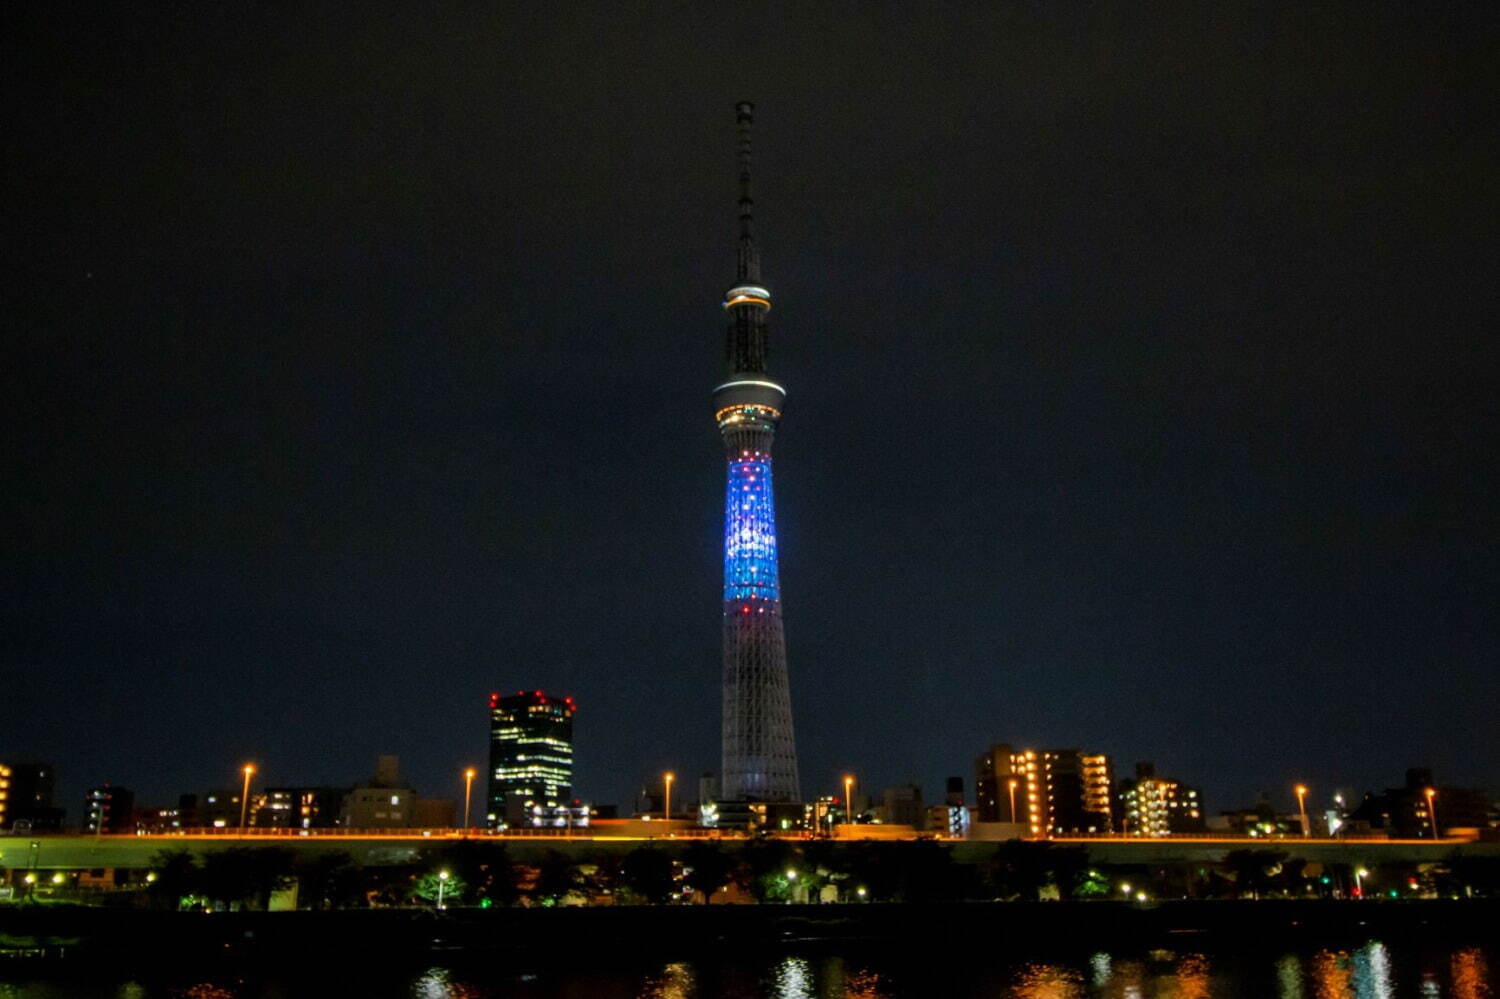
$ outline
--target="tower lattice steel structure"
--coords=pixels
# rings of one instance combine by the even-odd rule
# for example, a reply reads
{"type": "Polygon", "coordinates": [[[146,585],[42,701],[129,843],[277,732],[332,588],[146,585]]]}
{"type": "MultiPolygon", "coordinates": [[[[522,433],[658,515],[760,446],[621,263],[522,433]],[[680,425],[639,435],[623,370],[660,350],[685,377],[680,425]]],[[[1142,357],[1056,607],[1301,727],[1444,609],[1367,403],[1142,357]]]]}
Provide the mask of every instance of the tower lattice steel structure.
{"type": "Polygon", "coordinates": [[[767,315],[771,306],[770,293],[762,286],[760,264],[752,232],[753,205],[750,189],[750,136],[754,105],[737,104],[740,180],[737,279],[722,303],[728,315],[727,358],[729,378],[714,390],[715,417],[724,442],[727,464],[724,550],[722,796],[727,801],[798,802],[800,795],[779,588],[772,474],[772,445],[786,391],[767,377],[767,315]]]}

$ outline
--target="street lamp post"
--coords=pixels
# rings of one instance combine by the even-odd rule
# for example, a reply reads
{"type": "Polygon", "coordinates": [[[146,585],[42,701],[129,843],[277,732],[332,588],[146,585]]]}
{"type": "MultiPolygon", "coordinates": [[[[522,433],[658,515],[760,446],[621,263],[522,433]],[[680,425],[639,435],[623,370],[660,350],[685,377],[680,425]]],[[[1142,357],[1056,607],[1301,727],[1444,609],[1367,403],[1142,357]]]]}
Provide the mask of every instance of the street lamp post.
{"type": "Polygon", "coordinates": [[[243,778],[241,815],[239,824],[242,831],[246,828],[248,814],[249,792],[251,779],[256,770],[254,765],[248,763],[242,768],[243,778]]]}
{"type": "Polygon", "coordinates": [[[853,824],[852,799],[852,787],[855,779],[850,775],[845,775],[844,781],[846,812],[846,824],[853,824]]]}
{"type": "Polygon", "coordinates": [[[464,825],[465,833],[470,828],[471,810],[471,798],[473,781],[477,775],[476,769],[471,767],[464,770],[465,784],[465,789],[464,825]]]}
{"type": "Polygon", "coordinates": [[[1366,869],[1362,867],[1355,869],[1354,873],[1356,884],[1356,896],[1362,898],[1363,896],[1363,878],[1369,875],[1370,872],[1366,869]]]}
{"type": "Polygon", "coordinates": [[[1308,790],[1307,785],[1299,783],[1294,789],[1298,799],[1300,819],[1304,838],[1308,838],[1312,835],[1305,805],[1305,801],[1308,790]]]}
{"type": "Polygon", "coordinates": [[[1429,787],[1424,790],[1427,806],[1428,818],[1432,828],[1432,835],[1434,840],[1440,839],[1438,824],[1435,813],[1434,800],[1436,793],[1435,788],[1429,787]]]}
{"type": "Polygon", "coordinates": [[[450,875],[447,870],[443,870],[438,873],[439,883],[439,890],[437,902],[437,909],[445,909],[444,901],[446,885],[450,875]]]}
{"type": "Polygon", "coordinates": [[[1019,781],[1015,778],[1009,778],[1007,781],[1009,796],[1009,821],[1014,824],[1017,821],[1016,816],[1016,804],[1015,797],[1019,781]]]}
{"type": "Polygon", "coordinates": [[[670,821],[671,813],[671,794],[672,784],[675,779],[675,774],[669,771],[664,774],[664,788],[665,786],[663,817],[664,821],[670,821]]]}

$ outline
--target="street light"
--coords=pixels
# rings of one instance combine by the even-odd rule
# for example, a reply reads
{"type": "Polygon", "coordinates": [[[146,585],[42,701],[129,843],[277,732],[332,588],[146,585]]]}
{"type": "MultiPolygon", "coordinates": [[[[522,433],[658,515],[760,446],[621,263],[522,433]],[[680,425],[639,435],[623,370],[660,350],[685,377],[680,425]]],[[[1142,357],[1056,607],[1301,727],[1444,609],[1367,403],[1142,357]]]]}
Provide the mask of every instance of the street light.
{"type": "Polygon", "coordinates": [[[852,799],[852,787],[854,783],[854,778],[850,775],[846,775],[843,780],[844,784],[846,804],[846,824],[853,824],[852,799]]]}
{"type": "Polygon", "coordinates": [[[1426,798],[1428,815],[1429,821],[1432,826],[1432,833],[1434,840],[1439,839],[1439,830],[1434,808],[1434,800],[1436,793],[1435,788],[1429,787],[1424,790],[1424,794],[1426,798]]]}
{"type": "Polygon", "coordinates": [[[1356,895],[1363,898],[1363,886],[1362,884],[1363,878],[1369,876],[1370,872],[1367,868],[1359,867],[1354,872],[1356,883],[1356,895]]]}
{"type": "Polygon", "coordinates": [[[247,823],[250,784],[252,776],[257,770],[253,764],[247,763],[242,769],[244,779],[242,793],[242,805],[240,821],[240,827],[243,831],[247,823]]]}
{"type": "Polygon", "coordinates": [[[1299,812],[1304,838],[1309,838],[1311,834],[1308,818],[1305,806],[1305,801],[1308,790],[1307,785],[1299,783],[1294,789],[1298,799],[1299,805],[1299,812]]]}
{"type": "Polygon", "coordinates": [[[1011,823],[1016,823],[1016,802],[1015,800],[1016,792],[1019,782],[1016,778],[1009,778],[1007,783],[1009,794],[1009,819],[1011,823]]]}
{"type": "Polygon", "coordinates": [[[671,800],[671,792],[672,784],[675,779],[675,774],[669,771],[664,774],[665,797],[664,795],[664,812],[663,817],[664,821],[669,821],[671,814],[670,806],[671,800]]]}
{"type": "Polygon", "coordinates": [[[439,890],[437,904],[437,909],[445,909],[444,900],[446,885],[451,874],[446,870],[441,870],[438,875],[439,883],[439,890]]]}
{"type": "Polygon", "coordinates": [[[464,771],[465,785],[466,789],[465,794],[464,829],[467,831],[470,826],[472,785],[477,773],[475,768],[470,767],[464,771]]]}

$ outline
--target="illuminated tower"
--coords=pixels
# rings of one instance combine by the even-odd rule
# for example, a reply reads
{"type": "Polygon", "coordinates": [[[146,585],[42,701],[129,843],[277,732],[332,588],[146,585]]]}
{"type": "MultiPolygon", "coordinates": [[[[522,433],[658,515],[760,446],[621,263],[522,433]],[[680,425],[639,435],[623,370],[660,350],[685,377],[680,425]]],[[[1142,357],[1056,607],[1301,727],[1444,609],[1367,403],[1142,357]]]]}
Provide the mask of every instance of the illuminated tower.
{"type": "Polygon", "coordinates": [[[760,265],[752,234],[752,201],[750,193],[750,134],[754,105],[737,104],[740,178],[737,279],[722,303],[728,315],[727,358],[728,378],[714,390],[714,413],[725,445],[727,472],[724,549],[722,795],[726,801],[792,802],[800,797],[779,588],[772,478],[772,445],[786,391],[767,377],[767,314],[771,308],[770,294],[761,284],[760,265]]]}

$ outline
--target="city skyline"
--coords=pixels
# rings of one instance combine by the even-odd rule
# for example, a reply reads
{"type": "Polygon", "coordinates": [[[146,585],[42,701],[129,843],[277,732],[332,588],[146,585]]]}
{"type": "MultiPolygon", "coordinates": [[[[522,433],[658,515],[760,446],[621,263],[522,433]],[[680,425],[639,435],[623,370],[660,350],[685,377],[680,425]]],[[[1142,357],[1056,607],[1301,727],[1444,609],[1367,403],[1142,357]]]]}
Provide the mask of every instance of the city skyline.
{"type": "Polygon", "coordinates": [[[1475,138],[1485,60],[1463,25],[1442,12],[1297,12],[1289,35],[1247,5],[1177,29],[1074,11],[968,12],[940,25],[895,12],[777,15],[778,32],[693,14],[617,49],[640,28],[583,11],[525,26],[478,14],[443,34],[412,13],[371,22],[258,11],[233,27],[139,11],[38,20],[21,28],[8,242],[27,249],[15,269],[6,606],[0,661],[14,708],[0,756],[54,761],[69,809],[107,780],[152,803],[247,761],[306,785],[348,781],[378,752],[398,753],[423,791],[448,793],[486,751],[476,698],[492,690],[557,689],[587,706],[575,743],[574,785],[593,800],[625,803],[643,778],[717,769],[723,492],[701,391],[720,354],[714,301],[729,251],[726,108],[748,95],[775,126],[758,139],[761,228],[777,249],[777,373],[797,388],[777,498],[803,797],[836,792],[846,771],[877,787],[966,775],[981,745],[1088,746],[1203,786],[1210,811],[1306,784],[1377,789],[1414,763],[1459,786],[1495,783],[1496,562],[1493,345],[1480,334],[1493,310],[1493,176],[1475,138]]]}

